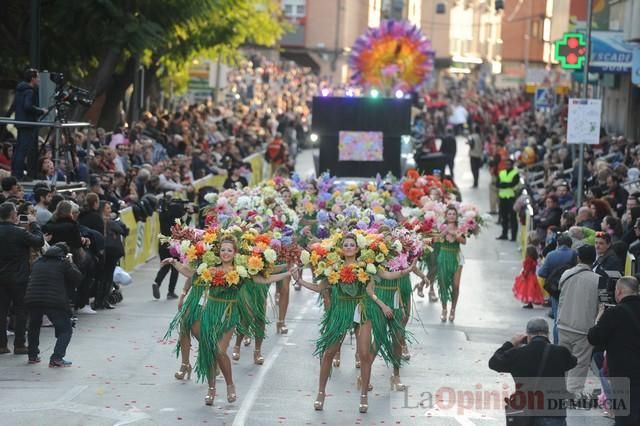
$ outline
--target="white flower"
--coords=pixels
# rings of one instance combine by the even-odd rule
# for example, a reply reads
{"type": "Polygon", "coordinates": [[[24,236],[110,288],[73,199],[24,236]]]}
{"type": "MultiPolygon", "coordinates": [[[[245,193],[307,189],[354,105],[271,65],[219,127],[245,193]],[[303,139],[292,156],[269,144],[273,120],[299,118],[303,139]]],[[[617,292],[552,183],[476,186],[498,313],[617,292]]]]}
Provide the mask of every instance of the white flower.
{"type": "Polygon", "coordinates": [[[368,263],[366,267],[366,272],[373,275],[377,273],[377,269],[375,265],[371,263],[368,263]]]}
{"type": "Polygon", "coordinates": [[[358,247],[362,249],[367,247],[367,243],[366,239],[363,235],[359,234],[356,237],[358,247]]]}
{"type": "Polygon", "coordinates": [[[247,278],[249,275],[247,269],[243,266],[236,266],[236,271],[240,277],[245,278],[247,278]]]}
{"type": "Polygon", "coordinates": [[[310,253],[306,250],[302,250],[301,252],[300,259],[303,265],[307,265],[309,263],[310,259],[310,253]]]}
{"type": "Polygon", "coordinates": [[[189,248],[191,244],[190,241],[186,240],[182,240],[180,244],[180,248],[182,253],[186,253],[189,248]]]}
{"type": "Polygon", "coordinates": [[[402,244],[399,240],[395,240],[392,244],[392,248],[397,252],[401,252],[403,248],[402,245],[402,244]]]}
{"type": "Polygon", "coordinates": [[[265,260],[269,263],[275,263],[275,262],[277,258],[277,254],[273,249],[269,248],[265,250],[263,254],[264,254],[265,260]]]}
{"type": "Polygon", "coordinates": [[[207,193],[204,197],[205,201],[210,204],[212,204],[216,201],[217,197],[217,194],[213,193],[207,193]]]}
{"type": "Polygon", "coordinates": [[[207,269],[208,269],[208,265],[206,263],[202,263],[198,266],[197,270],[197,274],[200,275],[207,269]]]}

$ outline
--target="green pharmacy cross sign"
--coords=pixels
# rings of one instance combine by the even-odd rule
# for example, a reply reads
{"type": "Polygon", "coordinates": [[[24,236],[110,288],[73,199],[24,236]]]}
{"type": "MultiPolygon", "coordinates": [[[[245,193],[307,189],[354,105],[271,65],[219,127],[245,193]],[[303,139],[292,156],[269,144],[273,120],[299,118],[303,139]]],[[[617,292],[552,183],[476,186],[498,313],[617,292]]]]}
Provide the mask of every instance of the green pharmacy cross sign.
{"type": "Polygon", "coordinates": [[[586,51],[586,45],[584,33],[569,32],[564,34],[563,39],[555,41],[554,59],[559,62],[563,69],[582,69],[584,63],[586,51]]]}

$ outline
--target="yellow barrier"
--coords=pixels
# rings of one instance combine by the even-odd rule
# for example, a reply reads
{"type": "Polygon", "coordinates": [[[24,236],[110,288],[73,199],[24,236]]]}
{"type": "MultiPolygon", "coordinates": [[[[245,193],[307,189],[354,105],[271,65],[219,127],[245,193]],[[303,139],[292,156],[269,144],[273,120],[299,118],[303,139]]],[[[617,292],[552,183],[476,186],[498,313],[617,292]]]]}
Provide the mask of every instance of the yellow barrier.
{"type": "MultiPolygon", "coordinates": [[[[158,240],[160,233],[159,214],[156,212],[144,222],[136,222],[133,212],[130,206],[120,211],[120,217],[122,221],[129,229],[129,235],[124,241],[125,254],[121,262],[121,266],[127,271],[131,271],[140,265],[145,263],[158,254],[158,240]]],[[[250,163],[253,171],[251,178],[250,185],[254,186],[260,183],[265,177],[264,173],[268,169],[264,159],[264,153],[257,153],[245,158],[244,161],[250,163]]],[[[202,187],[211,186],[221,191],[226,177],[217,175],[208,175],[194,182],[193,185],[197,193],[202,187]]]]}

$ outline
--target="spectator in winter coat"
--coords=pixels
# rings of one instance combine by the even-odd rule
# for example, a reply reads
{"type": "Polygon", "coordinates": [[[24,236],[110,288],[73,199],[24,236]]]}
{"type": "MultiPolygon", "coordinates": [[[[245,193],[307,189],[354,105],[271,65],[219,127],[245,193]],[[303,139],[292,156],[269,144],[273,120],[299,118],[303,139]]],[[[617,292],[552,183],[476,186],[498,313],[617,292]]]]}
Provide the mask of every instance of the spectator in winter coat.
{"type": "Polygon", "coordinates": [[[64,243],[58,243],[53,246],[40,258],[34,264],[25,297],[25,304],[29,310],[29,363],[34,364],[40,362],[39,353],[39,339],[42,316],[46,314],[55,327],[56,343],[49,363],[49,367],[66,367],[71,366],[71,362],[63,360],[72,334],[70,299],[81,279],[81,273],[73,263],[68,246],[64,243]]]}
{"type": "Polygon", "coordinates": [[[7,335],[7,319],[9,307],[12,303],[16,317],[14,347],[14,354],[27,354],[25,343],[26,314],[24,308],[24,296],[31,269],[30,264],[30,253],[32,248],[39,249],[44,245],[43,236],[34,216],[29,215],[26,223],[19,225],[17,211],[15,205],[10,202],[0,203],[0,240],[3,246],[0,256],[0,354],[9,353],[7,335]]]}

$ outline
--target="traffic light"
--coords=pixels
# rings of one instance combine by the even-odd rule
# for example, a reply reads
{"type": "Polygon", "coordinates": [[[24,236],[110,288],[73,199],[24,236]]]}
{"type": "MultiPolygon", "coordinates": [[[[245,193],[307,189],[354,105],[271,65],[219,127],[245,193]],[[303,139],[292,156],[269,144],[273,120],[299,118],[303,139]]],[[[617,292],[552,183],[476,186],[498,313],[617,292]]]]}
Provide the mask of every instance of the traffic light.
{"type": "Polygon", "coordinates": [[[584,64],[586,49],[585,37],[583,33],[573,33],[569,32],[564,34],[563,39],[557,40],[554,44],[554,59],[559,62],[563,69],[582,69],[584,64]]]}

